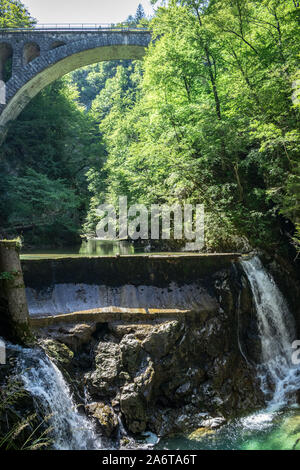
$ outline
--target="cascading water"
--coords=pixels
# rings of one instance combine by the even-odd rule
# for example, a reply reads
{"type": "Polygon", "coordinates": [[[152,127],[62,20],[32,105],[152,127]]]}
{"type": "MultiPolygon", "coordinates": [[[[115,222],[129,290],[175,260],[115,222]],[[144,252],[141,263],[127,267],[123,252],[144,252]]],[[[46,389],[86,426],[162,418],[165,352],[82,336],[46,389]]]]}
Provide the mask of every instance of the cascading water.
{"type": "Polygon", "coordinates": [[[53,447],[58,450],[95,450],[101,448],[101,441],[96,435],[92,423],[88,421],[86,417],[78,413],[71,396],[70,391],[60,371],[46,355],[41,349],[28,349],[18,348],[19,352],[19,363],[20,375],[24,383],[25,389],[38,400],[39,406],[43,406],[43,411],[45,415],[51,415],[50,422],[53,429],[53,447]]]}
{"type": "Polygon", "coordinates": [[[294,321],[284,298],[271,275],[267,273],[258,257],[253,257],[251,260],[242,260],[242,265],[250,283],[257,314],[261,345],[262,364],[258,368],[262,389],[268,398],[268,409],[280,408],[285,405],[295,402],[295,392],[300,389],[300,368],[292,363],[292,344],[295,337],[295,328],[294,321]]]}

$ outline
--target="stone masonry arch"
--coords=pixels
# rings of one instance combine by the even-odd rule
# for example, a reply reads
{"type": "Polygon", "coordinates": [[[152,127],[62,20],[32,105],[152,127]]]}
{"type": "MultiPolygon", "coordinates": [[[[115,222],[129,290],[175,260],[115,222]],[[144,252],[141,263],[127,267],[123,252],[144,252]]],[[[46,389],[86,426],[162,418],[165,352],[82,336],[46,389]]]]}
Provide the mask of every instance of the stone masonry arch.
{"type": "Polygon", "coordinates": [[[9,122],[15,120],[28,103],[44,88],[57,79],[68,73],[81,67],[106,60],[137,59],[142,59],[151,40],[151,33],[147,31],[129,31],[81,32],[43,33],[39,32],[23,33],[7,33],[5,42],[5,34],[0,32],[0,43],[12,44],[13,54],[12,76],[6,84],[5,91],[5,104],[0,104],[0,143],[4,140],[9,122]],[[27,43],[32,46],[28,50],[24,65],[24,48],[27,43]]]}

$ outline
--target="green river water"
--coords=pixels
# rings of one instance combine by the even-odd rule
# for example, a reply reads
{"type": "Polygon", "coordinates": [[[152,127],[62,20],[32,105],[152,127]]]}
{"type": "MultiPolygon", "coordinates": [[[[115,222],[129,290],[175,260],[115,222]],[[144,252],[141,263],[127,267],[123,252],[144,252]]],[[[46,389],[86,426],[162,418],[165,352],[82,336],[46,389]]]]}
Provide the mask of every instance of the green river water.
{"type": "Polygon", "coordinates": [[[291,449],[300,450],[300,408],[297,407],[275,412],[265,411],[260,412],[241,419],[234,420],[230,423],[223,426],[215,431],[211,430],[206,435],[201,429],[187,437],[176,437],[163,440],[156,445],[156,449],[183,450],[293,450],[291,449]]]}

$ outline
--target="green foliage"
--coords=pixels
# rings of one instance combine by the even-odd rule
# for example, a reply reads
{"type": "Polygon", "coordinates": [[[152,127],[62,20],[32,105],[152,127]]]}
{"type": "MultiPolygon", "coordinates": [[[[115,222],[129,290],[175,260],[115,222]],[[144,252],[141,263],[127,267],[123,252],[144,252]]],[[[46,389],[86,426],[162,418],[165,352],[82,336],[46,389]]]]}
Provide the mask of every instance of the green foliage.
{"type": "Polygon", "coordinates": [[[51,416],[41,419],[34,413],[30,415],[23,417],[19,413],[18,409],[20,405],[27,397],[27,393],[16,379],[12,378],[9,382],[0,388],[0,416],[1,420],[0,433],[0,450],[34,450],[49,449],[51,446],[51,439],[48,437],[52,430],[48,423],[51,416]]]}
{"type": "Polygon", "coordinates": [[[18,274],[17,271],[13,271],[9,272],[3,271],[4,272],[0,272],[0,280],[13,280],[15,275],[18,274]]]}
{"type": "Polygon", "coordinates": [[[142,4],[139,4],[137,8],[136,13],[133,17],[131,14],[127,19],[126,22],[128,25],[132,25],[137,26],[135,25],[141,24],[146,17],[146,15],[143,7],[142,4]]]}
{"type": "Polygon", "coordinates": [[[298,65],[299,44],[295,39],[299,34],[299,23],[293,2],[238,0],[202,1],[198,0],[172,1],[166,6],[159,7],[151,24],[155,41],[150,47],[142,67],[118,68],[92,103],[90,114],[99,122],[108,153],[106,165],[101,171],[90,171],[88,175],[93,196],[87,222],[88,231],[95,221],[94,210],[98,203],[104,200],[115,203],[119,195],[128,194],[129,201],[149,204],[183,202],[204,203],[206,208],[206,247],[211,250],[253,246],[274,247],[282,242],[282,226],[279,213],[289,218],[295,225],[299,224],[299,173],[297,159],[299,155],[299,112],[292,100],[294,82],[298,65]]]}
{"type": "MultiPolygon", "coordinates": [[[[63,239],[77,237],[83,224],[84,233],[93,233],[97,220],[96,207],[104,201],[116,203],[119,195],[128,195],[129,203],[162,204],[184,203],[204,203],[206,211],[206,250],[247,249],[251,246],[277,249],[287,239],[299,246],[300,211],[299,206],[300,182],[299,154],[300,150],[299,119],[299,40],[300,17],[297,2],[274,0],[170,0],[154,3],[158,7],[150,25],[154,39],[147,52],[144,62],[118,61],[101,63],[75,71],[64,80],[54,83],[35,98],[13,125],[3,148],[0,172],[0,225],[35,241],[49,240],[59,232],[63,239]]],[[[144,11],[139,7],[136,15],[127,19],[128,24],[145,24],[144,11]]]]}
{"type": "Polygon", "coordinates": [[[79,93],[79,102],[88,110],[89,110],[93,101],[105,86],[107,80],[111,78],[115,75],[118,66],[121,65],[126,68],[131,64],[130,60],[118,61],[106,61],[92,65],[76,70],[67,76],[67,82],[77,88],[79,93]]]}
{"type": "Polygon", "coordinates": [[[30,15],[23,3],[18,0],[0,0],[0,28],[30,27],[34,25],[35,21],[30,15]]]}
{"type": "Polygon", "coordinates": [[[35,244],[52,244],[54,235],[57,243],[73,243],[78,241],[81,224],[86,213],[89,196],[87,180],[85,174],[88,169],[100,162],[104,151],[96,124],[77,103],[78,93],[73,87],[60,80],[48,87],[33,100],[14,123],[1,150],[0,173],[0,224],[4,233],[13,236],[20,234],[25,237],[25,242],[35,244]]]}

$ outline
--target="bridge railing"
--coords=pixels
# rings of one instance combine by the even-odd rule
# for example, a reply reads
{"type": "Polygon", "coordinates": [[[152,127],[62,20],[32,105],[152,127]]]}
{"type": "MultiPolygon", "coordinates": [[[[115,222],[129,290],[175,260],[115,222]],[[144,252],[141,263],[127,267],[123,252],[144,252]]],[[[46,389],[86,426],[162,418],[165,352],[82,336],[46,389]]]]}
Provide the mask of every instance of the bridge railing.
{"type": "Polygon", "coordinates": [[[20,27],[12,28],[0,28],[0,32],[51,32],[56,31],[61,32],[68,31],[66,32],[79,31],[96,31],[102,32],[106,30],[112,31],[149,31],[149,28],[140,25],[121,23],[114,24],[106,23],[47,23],[45,24],[38,24],[28,28],[29,27],[24,28],[20,27]]]}

